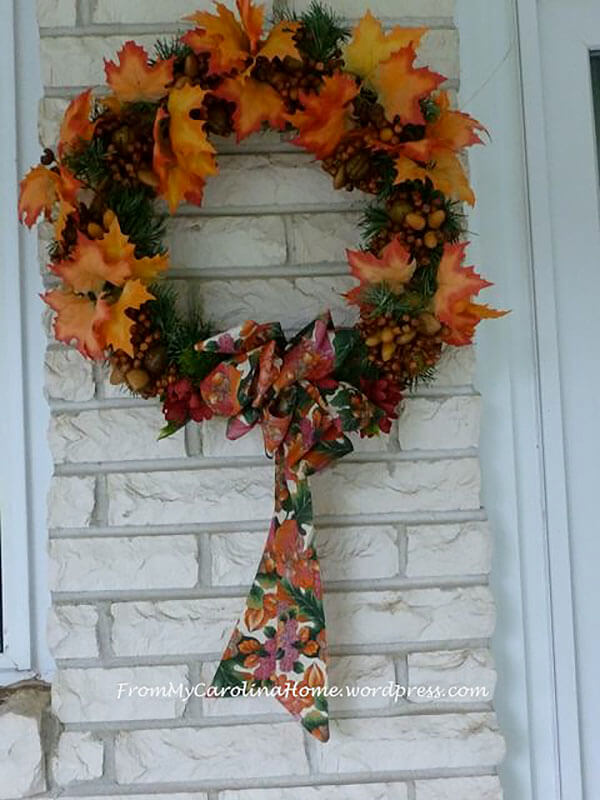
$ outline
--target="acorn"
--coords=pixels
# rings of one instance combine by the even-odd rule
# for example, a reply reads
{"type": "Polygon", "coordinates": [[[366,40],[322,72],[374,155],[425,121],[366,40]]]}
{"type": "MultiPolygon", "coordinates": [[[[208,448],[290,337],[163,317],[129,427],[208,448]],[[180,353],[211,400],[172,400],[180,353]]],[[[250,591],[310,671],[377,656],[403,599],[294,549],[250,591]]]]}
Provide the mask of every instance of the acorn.
{"type": "Polygon", "coordinates": [[[349,179],[353,182],[361,181],[369,173],[370,164],[369,154],[365,151],[361,151],[352,157],[346,164],[346,173],[349,179]]]}
{"type": "Polygon", "coordinates": [[[416,231],[421,231],[425,229],[427,225],[426,219],[420,214],[412,212],[407,214],[404,221],[411,228],[416,231]]]}
{"type": "Polygon", "coordinates": [[[125,380],[130,389],[135,392],[140,392],[150,383],[150,375],[143,369],[139,368],[135,368],[128,371],[125,377],[125,380]]]}
{"type": "Polygon", "coordinates": [[[55,158],[53,151],[50,148],[46,147],[43,151],[42,155],[40,159],[40,163],[45,166],[50,166],[54,162],[55,158]]]}
{"type": "Polygon", "coordinates": [[[120,370],[118,366],[114,366],[111,372],[109,380],[111,385],[120,385],[125,381],[125,377],[124,373],[120,370]]]}
{"type": "Polygon", "coordinates": [[[432,314],[428,312],[424,312],[419,317],[418,321],[420,330],[425,334],[429,336],[434,336],[439,332],[442,326],[438,319],[432,314]]]}
{"type": "Polygon", "coordinates": [[[199,71],[199,66],[197,56],[193,53],[189,53],[186,57],[184,63],[184,72],[186,76],[190,78],[194,78],[198,75],[199,71]]]}
{"type": "Polygon", "coordinates": [[[391,220],[396,224],[400,224],[404,221],[407,214],[411,212],[412,207],[407,201],[396,201],[388,208],[388,214],[391,220]]]}
{"type": "Polygon", "coordinates": [[[137,177],[140,182],[152,188],[157,188],[159,184],[159,180],[156,174],[152,170],[144,169],[140,169],[137,173],[137,177]]]}
{"type": "Polygon", "coordinates": [[[163,345],[156,345],[147,350],[144,356],[143,363],[144,368],[152,375],[159,375],[163,373],[167,366],[168,360],[167,348],[163,345]]]}
{"type": "Polygon", "coordinates": [[[393,356],[396,349],[396,344],[392,341],[393,342],[388,342],[382,345],[381,352],[381,357],[384,362],[389,361],[393,356]]]}
{"type": "Polygon", "coordinates": [[[435,230],[439,229],[446,219],[446,213],[443,209],[439,209],[434,211],[429,214],[427,219],[428,227],[435,230]]]}
{"type": "Polygon", "coordinates": [[[103,215],[103,225],[105,229],[109,229],[116,217],[115,213],[111,209],[107,209],[103,215]]]}
{"type": "Polygon", "coordinates": [[[391,343],[394,339],[394,333],[392,328],[387,327],[382,330],[380,335],[380,339],[382,343],[391,343]]]}
{"type": "Polygon", "coordinates": [[[345,185],[346,181],[346,169],[344,164],[341,164],[336,173],[334,177],[334,188],[337,190],[341,189],[345,185]]]}

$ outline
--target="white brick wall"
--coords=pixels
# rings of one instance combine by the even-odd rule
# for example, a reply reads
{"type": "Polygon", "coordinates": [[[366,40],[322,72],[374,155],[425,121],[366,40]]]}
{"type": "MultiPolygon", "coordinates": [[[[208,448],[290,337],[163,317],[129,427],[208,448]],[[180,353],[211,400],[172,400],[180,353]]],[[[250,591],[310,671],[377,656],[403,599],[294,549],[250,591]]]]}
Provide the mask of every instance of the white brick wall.
{"type": "MultiPolygon", "coordinates": [[[[357,452],[315,479],[314,490],[332,656],[332,683],[383,688],[393,683],[484,686],[490,697],[432,700],[375,696],[332,700],[332,740],[325,746],[307,738],[272,699],[209,699],[126,695],[117,701],[117,688],[209,682],[237,614],[262,548],[271,511],[273,475],[257,434],[229,444],[220,420],[159,443],[155,439],[162,418],[156,404],[128,398],[74,352],[51,343],[46,357],[47,395],[53,411],[50,440],[57,467],[49,501],[52,606],[48,638],[58,665],[51,706],[63,729],[48,758],[51,789],[115,799],[133,791],[139,800],[291,800],[309,800],[501,800],[496,768],[504,752],[491,701],[496,677],[488,646],[495,620],[489,585],[490,534],[480,507],[477,453],[479,402],[472,386],[473,351],[469,348],[446,353],[436,383],[407,400],[390,438],[357,442],[357,452]]],[[[217,324],[225,327],[248,316],[263,320],[277,318],[291,331],[329,304],[338,323],[354,319],[338,295],[350,287],[343,250],[358,243],[356,196],[332,191],[330,179],[307,157],[273,134],[253,138],[238,149],[222,141],[221,175],[208,186],[203,210],[184,208],[168,229],[174,272],[217,324]]],[[[127,37],[149,46],[158,34],[177,31],[181,15],[212,5],[206,0],[38,0],[45,96],[40,106],[40,138],[53,145],[66,103],[79,86],[102,81],[102,57],[113,55],[127,37]]],[[[458,84],[458,48],[451,0],[375,0],[370,8],[390,22],[400,15],[410,24],[431,23],[421,57],[458,84]]],[[[363,13],[363,0],[338,0],[334,8],[351,20],[363,13]]],[[[309,1],[294,0],[298,11],[309,1]]]]}

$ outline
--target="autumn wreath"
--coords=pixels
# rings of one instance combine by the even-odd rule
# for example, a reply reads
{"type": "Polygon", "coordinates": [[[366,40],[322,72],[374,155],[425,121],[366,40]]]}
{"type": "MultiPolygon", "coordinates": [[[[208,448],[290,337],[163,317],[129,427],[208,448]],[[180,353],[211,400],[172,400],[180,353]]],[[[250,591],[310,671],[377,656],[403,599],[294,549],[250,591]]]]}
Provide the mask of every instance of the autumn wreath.
{"type": "Polygon", "coordinates": [[[190,420],[201,421],[216,414],[229,417],[228,437],[237,438],[259,423],[268,453],[276,459],[275,510],[267,544],[246,604],[215,676],[215,685],[233,691],[248,686],[280,687],[280,700],[318,739],[328,738],[327,698],[309,691],[325,685],[326,643],[319,565],[313,543],[313,518],[308,476],[352,450],[348,433],[389,432],[402,391],[432,378],[443,347],[468,345],[481,318],[503,314],[472,300],[488,283],[465,264],[463,203],[475,203],[460,157],[462,149],[481,142],[482,125],[468,115],[453,109],[442,75],[414,64],[425,28],[394,28],[387,33],[369,11],[351,33],[333,13],[315,1],[301,17],[282,12],[265,32],[263,8],[248,0],[237,0],[238,17],[219,2],[214,13],[198,12],[187,18],[196,26],[171,41],[158,41],[153,58],[131,40],[105,68],[109,94],[82,93],[70,103],[63,118],[56,154],[48,149],[21,183],[19,217],[30,227],[43,214],[54,226],[48,269],[61,282],[42,296],[55,313],[55,338],[76,347],[85,357],[111,362],[111,381],[141,396],[161,398],[167,423],[161,435],[169,435],[190,420]],[[351,328],[336,328],[328,314],[315,320],[288,342],[280,324],[245,322],[234,330],[215,335],[200,317],[184,318],[177,312],[174,293],[163,280],[170,261],[164,243],[166,205],[172,214],[182,202],[201,205],[206,180],[218,174],[217,153],[211,137],[235,134],[238,142],[263,128],[296,132],[290,142],[311,152],[332,177],[335,189],[359,190],[373,197],[363,213],[363,248],[346,253],[357,286],[345,295],[360,320],[351,328]]]}

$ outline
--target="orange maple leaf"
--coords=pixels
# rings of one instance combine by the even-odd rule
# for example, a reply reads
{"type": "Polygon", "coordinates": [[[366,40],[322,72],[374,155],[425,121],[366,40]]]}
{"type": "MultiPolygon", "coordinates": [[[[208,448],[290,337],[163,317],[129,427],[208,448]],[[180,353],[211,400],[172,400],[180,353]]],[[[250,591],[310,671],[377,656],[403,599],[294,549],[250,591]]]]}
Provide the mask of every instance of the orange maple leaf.
{"type": "Polygon", "coordinates": [[[430,162],[423,167],[404,155],[394,161],[397,173],[396,184],[400,184],[406,181],[420,180],[424,181],[428,178],[432,183],[434,187],[451,199],[469,203],[472,207],[475,203],[475,195],[470,185],[464,169],[457,155],[444,147],[433,149],[430,153],[430,162]]]}
{"type": "Polygon", "coordinates": [[[495,310],[485,306],[472,303],[471,299],[483,289],[494,285],[477,274],[472,266],[466,267],[463,264],[468,243],[461,243],[452,245],[445,245],[443,254],[437,273],[437,290],[433,299],[433,310],[438,319],[449,329],[443,336],[445,342],[458,346],[471,344],[476,326],[485,316],[489,318],[502,316],[508,312],[495,310]]]}
{"type": "Polygon", "coordinates": [[[102,331],[106,344],[112,346],[114,350],[121,349],[133,358],[134,350],[131,340],[131,328],[136,323],[124,313],[130,308],[139,309],[142,304],[155,298],[146,288],[140,280],[130,280],[125,284],[118,300],[110,306],[110,314],[102,324],[102,331]]]}
{"type": "Polygon", "coordinates": [[[392,292],[399,294],[403,292],[407,283],[411,280],[416,268],[416,263],[410,253],[396,236],[384,249],[380,258],[369,252],[347,250],[347,256],[352,275],[359,279],[361,285],[345,295],[350,304],[359,305],[362,289],[366,283],[370,285],[384,283],[389,287],[392,292]]]}
{"type": "Polygon", "coordinates": [[[277,56],[282,59],[288,55],[299,59],[299,54],[293,38],[301,23],[284,21],[274,25],[265,40],[261,40],[263,30],[264,6],[254,6],[251,0],[237,0],[237,7],[240,18],[239,23],[234,14],[221,3],[216,3],[217,13],[197,12],[186,19],[195,23],[197,27],[185,35],[182,40],[197,53],[209,53],[209,74],[229,73],[234,70],[242,72],[253,58],[263,57],[271,60],[277,56]]]}
{"type": "Polygon", "coordinates": [[[484,144],[477,132],[486,132],[485,127],[478,121],[466,113],[451,109],[449,96],[446,91],[440,91],[435,99],[437,105],[440,111],[437,117],[426,125],[426,138],[435,141],[440,145],[456,151],[477,144],[484,144]]]}
{"type": "Polygon", "coordinates": [[[82,188],[82,184],[62,165],[57,172],[42,165],[38,165],[30,170],[21,182],[20,187],[18,209],[19,219],[30,228],[43,212],[46,219],[52,219],[55,204],[59,202],[59,208],[55,226],[56,239],[60,239],[68,215],[75,210],[74,204],[78,191],[82,188]]]}
{"type": "Polygon", "coordinates": [[[267,122],[272,129],[284,130],[287,122],[286,107],[281,97],[268,83],[263,83],[247,77],[238,79],[227,78],[215,93],[225,99],[236,104],[233,120],[238,142],[260,129],[263,123],[267,122]]]}
{"type": "Polygon", "coordinates": [[[180,164],[172,149],[168,134],[168,125],[169,115],[165,109],[159,108],[155,119],[154,132],[153,168],[159,180],[159,192],[165,199],[172,214],[180,204],[183,200],[201,206],[205,182],[203,178],[193,174],[180,164]]]}
{"type": "Polygon", "coordinates": [[[173,72],[174,58],[158,62],[151,66],[148,62],[148,55],[145,49],[132,41],[128,41],[118,53],[119,65],[105,58],[105,70],[107,82],[120,102],[135,102],[139,101],[156,102],[167,94],[167,87],[173,80],[173,72]]]}
{"type": "Polygon", "coordinates": [[[421,108],[420,101],[426,97],[442,83],[447,79],[445,77],[426,68],[417,68],[413,66],[416,55],[415,47],[411,44],[395,53],[387,60],[380,63],[373,77],[372,82],[379,95],[383,106],[390,120],[398,116],[403,124],[424,124],[425,120],[421,108]]]}
{"type": "Polygon", "coordinates": [[[74,291],[84,294],[91,293],[98,296],[103,292],[105,283],[109,283],[115,286],[122,286],[132,273],[130,261],[132,257],[119,257],[111,258],[104,248],[101,240],[90,239],[78,230],[76,246],[68,257],[51,265],[52,271],[61,277],[64,282],[74,291]]]}
{"type": "Polygon", "coordinates": [[[337,72],[326,78],[318,94],[303,92],[299,92],[299,101],[304,108],[287,117],[289,121],[300,133],[292,142],[312,152],[321,160],[334,152],[348,128],[349,118],[349,105],[359,92],[356,82],[350,75],[337,72]]]}
{"type": "Polygon", "coordinates": [[[99,360],[104,357],[105,340],[102,331],[102,326],[110,315],[110,306],[102,299],[95,303],[85,296],[79,295],[67,289],[62,288],[46,292],[41,298],[57,313],[54,320],[54,331],[56,339],[67,344],[75,344],[79,352],[86,357],[99,360]]]}
{"type": "Polygon", "coordinates": [[[95,127],[95,123],[90,121],[90,117],[92,105],[92,90],[90,89],[78,95],[70,102],[64,114],[60,129],[57,151],[61,159],[64,152],[80,142],[88,142],[92,137],[95,127]]]}
{"type": "Polygon", "coordinates": [[[194,117],[195,112],[201,111],[204,98],[207,92],[196,86],[187,85],[179,89],[175,89],[170,92],[167,106],[170,117],[169,134],[172,149],[181,167],[201,178],[210,175],[215,175],[218,171],[215,156],[216,150],[209,140],[205,128],[205,121],[194,117]]]}
{"type": "Polygon", "coordinates": [[[343,53],[346,69],[351,72],[370,82],[374,76],[376,70],[380,63],[387,60],[395,53],[411,45],[417,48],[423,36],[427,32],[427,28],[410,28],[394,27],[390,32],[386,34],[380,22],[368,10],[365,15],[354,29],[352,41],[345,47],[343,53]]]}
{"type": "Polygon", "coordinates": [[[96,241],[108,263],[127,262],[130,268],[130,275],[126,277],[138,278],[145,283],[150,283],[156,279],[160,273],[168,269],[169,259],[166,253],[150,257],[136,258],[135,253],[135,246],[130,240],[128,236],[122,233],[118,219],[116,215],[104,236],[96,241]]]}

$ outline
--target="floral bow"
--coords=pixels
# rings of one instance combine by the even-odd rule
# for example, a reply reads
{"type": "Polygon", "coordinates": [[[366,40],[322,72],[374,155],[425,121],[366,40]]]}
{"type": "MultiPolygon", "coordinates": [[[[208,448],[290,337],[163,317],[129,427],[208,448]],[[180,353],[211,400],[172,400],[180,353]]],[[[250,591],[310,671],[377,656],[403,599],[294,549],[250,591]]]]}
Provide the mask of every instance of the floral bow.
{"type": "Polygon", "coordinates": [[[280,325],[251,323],[199,343],[196,349],[225,356],[223,360],[200,384],[202,398],[213,414],[228,417],[227,437],[235,440],[260,424],[267,454],[275,459],[275,508],[265,548],[242,614],[235,627],[215,675],[212,685],[233,695],[232,688],[276,687],[277,699],[316,737],[324,742],[329,738],[327,698],[319,690],[326,688],[327,643],[319,563],[314,544],[314,528],[309,476],[354,450],[346,432],[374,433],[384,413],[351,384],[337,381],[334,376],[344,357],[343,332],[335,329],[329,314],[316,319],[287,344],[280,325]]]}

